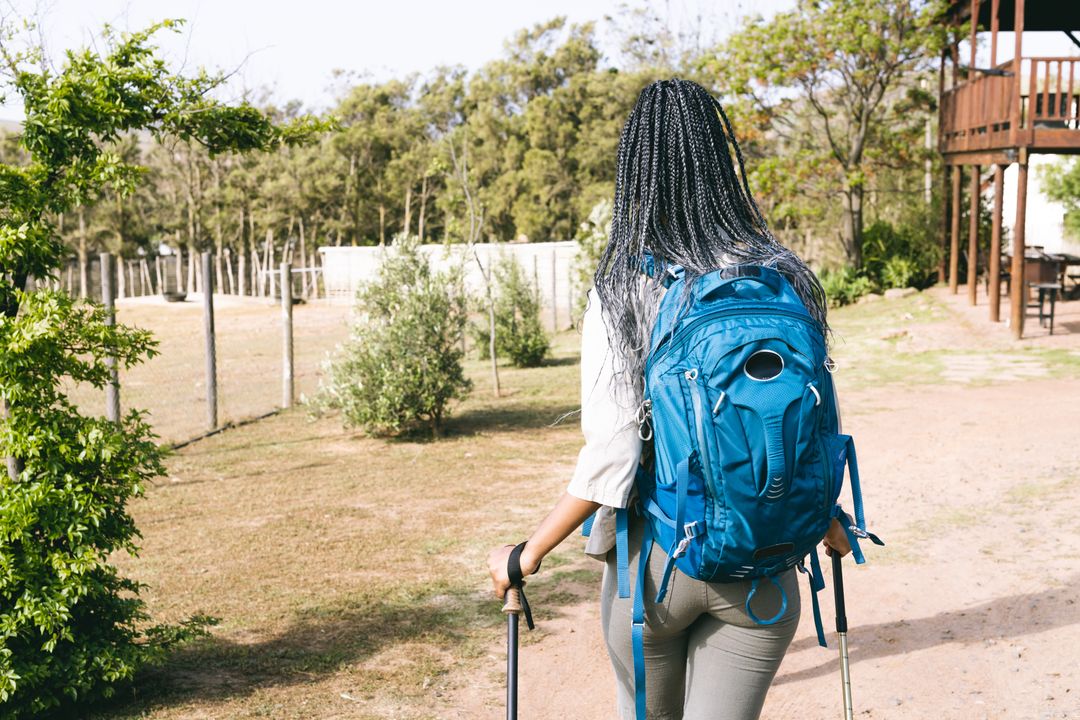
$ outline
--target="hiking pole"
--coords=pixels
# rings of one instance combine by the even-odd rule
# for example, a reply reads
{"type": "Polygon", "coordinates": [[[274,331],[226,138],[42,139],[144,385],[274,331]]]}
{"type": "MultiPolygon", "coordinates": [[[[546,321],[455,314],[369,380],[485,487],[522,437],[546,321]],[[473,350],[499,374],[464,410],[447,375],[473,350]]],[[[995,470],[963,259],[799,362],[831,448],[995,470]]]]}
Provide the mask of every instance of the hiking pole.
{"type": "Polygon", "coordinates": [[[517,720],[518,632],[518,625],[519,615],[522,611],[519,588],[511,587],[505,592],[505,601],[502,610],[507,616],[507,720],[517,720]]]}
{"type": "Polygon", "coordinates": [[[847,623],[842,571],[842,559],[839,553],[834,549],[831,554],[836,618],[836,630],[838,635],[845,720],[853,720],[853,710],[847,638],[847,623]]]}

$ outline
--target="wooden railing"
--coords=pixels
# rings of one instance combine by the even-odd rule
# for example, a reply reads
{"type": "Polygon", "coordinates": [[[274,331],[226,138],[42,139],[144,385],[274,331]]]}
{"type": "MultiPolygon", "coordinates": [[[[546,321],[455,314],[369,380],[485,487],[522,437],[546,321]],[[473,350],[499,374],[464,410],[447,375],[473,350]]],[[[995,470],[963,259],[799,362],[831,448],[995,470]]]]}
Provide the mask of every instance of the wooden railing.
{"type": "Polygon", "coordinates": [[[1028,71],[1028,86],[1023,109],[1023,127],[1032,128],[1041,126],[1058,129],[1077,129],[1080,124],[1080,115],[1078,105],[1080,85],[1080,57],[1051,57],[1047,58],[1024,58],[1028,71]]]}
{"type": "Polygon", "coordinates": [[[1038,149],[1061,150],[1080,149],[1080,57],[1038,57],[1020,59],[1021,93],[1018,98],[1014,61],[1009,61],[994,69],[1000,74],[976,73],[971,79],[945,92],[942,98],[940,148],[945,153],[992,151],[1022,146],[1038,149]]]}

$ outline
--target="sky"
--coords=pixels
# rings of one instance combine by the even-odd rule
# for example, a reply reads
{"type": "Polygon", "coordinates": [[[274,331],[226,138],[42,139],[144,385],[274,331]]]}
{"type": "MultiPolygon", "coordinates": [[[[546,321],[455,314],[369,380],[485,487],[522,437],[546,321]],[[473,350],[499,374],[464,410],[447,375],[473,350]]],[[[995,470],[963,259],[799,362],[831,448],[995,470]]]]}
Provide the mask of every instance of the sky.
{"type": "MultiPolygon", "coordinates": [[[[160,34],[159,43],[167,58],[190,69],[201,66],[236,73],[230,92],[273,87],[273,101],[301,100],[310,110],[327,108],[334,96],[334,70],[343,70],[377,80],[429,70],[441,64],[461,64],[472,70],[501,55],[504,41],[516,31],[561,14],[573,22],[598,21],[616,12],[623,3],[617,0],[371,0],[93,0],[0,0],[0,11],[7,19],[37,16],[49,55],[59,59],[64,49],[91,44],[105,23],[121,29],[138,29],[163,18],[183,18],[188,22],[180,35],[160,34]]],[[[719,36],[731,30],[742,16],[750,12],[768,15],[795,4],[792,0],[653,0],[649,4],[674,27],[691,27],[699,16],[705,16],[704,29],[719,36]]],[[[22,116],[19,105],[0,105],[0,119],[17,120],[22,116]]]]}

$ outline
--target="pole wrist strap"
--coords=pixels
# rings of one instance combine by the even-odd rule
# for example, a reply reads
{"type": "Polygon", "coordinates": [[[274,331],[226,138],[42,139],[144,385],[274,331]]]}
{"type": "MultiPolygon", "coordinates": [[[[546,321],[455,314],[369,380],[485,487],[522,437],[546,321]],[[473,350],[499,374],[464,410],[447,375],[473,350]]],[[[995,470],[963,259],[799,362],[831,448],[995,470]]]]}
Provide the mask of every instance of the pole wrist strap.
{"type": "Polygon", "coordinates": [[[523,614],[527,625],[530,630],[534,629],[534,622],[531,614],[531,610],[523,589],[524,579],[520,564],[520,557],[522,552],[526,545],[526,542],[522,542],[513,548],[508,558],[507,567],[507,572],[511,587],[517,589],[519,596],[523,614]]]}

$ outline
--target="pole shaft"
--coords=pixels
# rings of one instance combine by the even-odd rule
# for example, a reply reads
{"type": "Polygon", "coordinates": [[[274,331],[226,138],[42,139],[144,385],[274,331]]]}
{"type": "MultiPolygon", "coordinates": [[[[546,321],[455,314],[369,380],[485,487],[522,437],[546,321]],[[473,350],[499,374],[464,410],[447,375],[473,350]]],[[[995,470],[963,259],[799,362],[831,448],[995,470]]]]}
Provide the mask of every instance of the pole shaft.
{"type": "Polygon", "coordinates": [[[507,720],[517,720],[517,688],[518,666],[518,613],[508,613],[507,640],[507,693],[506,714],[507,720]]]}
{"type": "Polygon", "coordinates": [[[853,720],[853,708],[847,638],[846,632],[838,634],[839,639],[841,662],[842,686],[845,720],[853,720]]]}
{"type": "Polygon", "coordinates": [[[836,614],[836,627],[839,643],[843,699],[845,716],[845,720],[853,720],[853,707],[851,690],[850,671],[847,642],[847,632],[848,628],[842,569],[842,558],[835,550],[832,555],[832,569],[834,592],[834,599],[836,614]]]}
{"type": "Polygon", "coordinates": [[[204,315],[206,367],[207,419],[208,429],[213,430],[218,427],[218,409],[216,363],[216,338],[213,301],[213,291],[212,254],[205,251],[202,255],[202,283],[204,315]]]}
{"type": "MultiPolygon", "coordinates": [[[[100,253],[102,300],[106,313],[106,325],[115,326],[115,288],[113,266],[113,259],[111,253],[100,253]]],[[[117,360],[114,356],[110,356],[105,359],[105,364],[109,368],[110,378],[105,387],[106,417],[110,422],[119,422],[120,413],[119,385],[117,360]]]]}
{"type": "Polygon", "coordinates": [[[283,366],[282,383],[282,404],[284,408],[292,407],[294,400],[294,363],[293,340],[293,306],[291,288],[291,264],[283,262],[280,267],[281,301],[283,330],[282,361],[283,366]]]}

